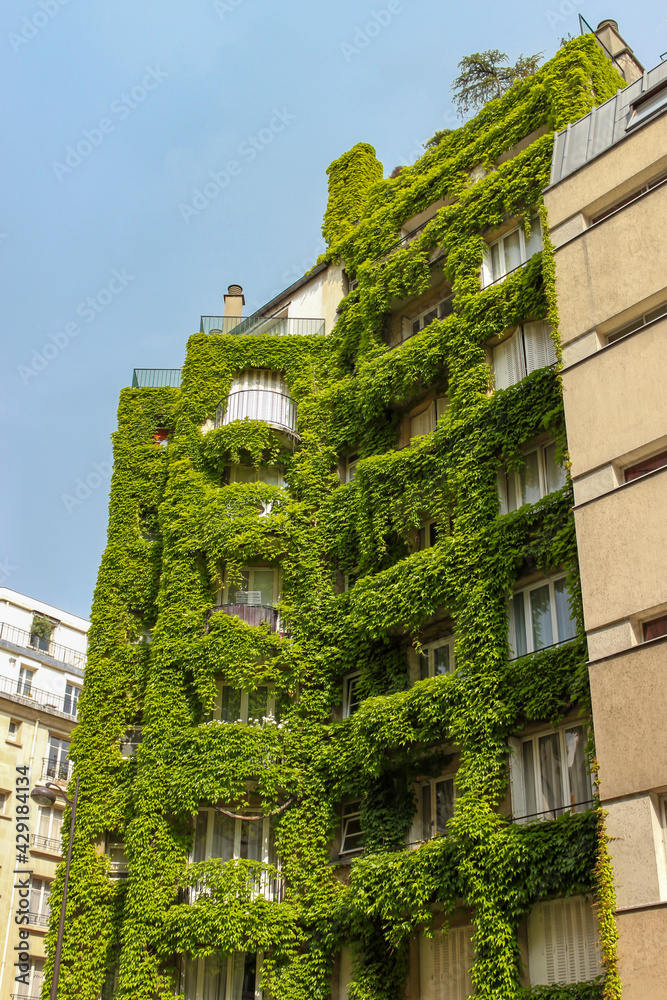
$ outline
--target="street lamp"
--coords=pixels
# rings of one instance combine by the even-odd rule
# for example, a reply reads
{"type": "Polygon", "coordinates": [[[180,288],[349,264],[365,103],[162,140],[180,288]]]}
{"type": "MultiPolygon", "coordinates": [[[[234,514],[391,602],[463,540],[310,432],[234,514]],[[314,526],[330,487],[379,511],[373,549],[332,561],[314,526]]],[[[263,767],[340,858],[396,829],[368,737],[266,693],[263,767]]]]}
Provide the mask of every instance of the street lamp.
{"type": "Polygon", "coordinates": [[[71,808],[70,832],[68,846],[65,877],[59,923],[52,982],[50,993],[50,1000],[57,1000],[59,974],[63,941],[69,879],[79,786],[79,778],[76,777],[74,797],[72,801],[57,784],[48,781],[44,784],[35,786],[31,793],[31,797],[39,806],[50,807],[54,805],[59,794],[71,808]]]}

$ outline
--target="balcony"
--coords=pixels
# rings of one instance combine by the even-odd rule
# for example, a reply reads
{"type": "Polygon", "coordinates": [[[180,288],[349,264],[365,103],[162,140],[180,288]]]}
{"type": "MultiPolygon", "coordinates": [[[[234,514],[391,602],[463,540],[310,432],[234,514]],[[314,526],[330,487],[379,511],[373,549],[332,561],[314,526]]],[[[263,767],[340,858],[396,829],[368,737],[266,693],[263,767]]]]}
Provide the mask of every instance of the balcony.
{"type": "Polygon", "coordinates": [[[45,852],[60,855],[62,854],[62,846],[60,838],[51,838],[33,834],[31,837],[31,848],[38,852],[45,852]]]}
{"type": "Polygon", "coordinates": [[[325,335],[325,320],[317,318],[259,317],[201,316],[200,334],[221,334],[263,336],[298,336],[325,335]]]}
{"type": "Polygon", "coordinates": [[[296,438],[297,414],[297,407],[289,395],[269,389],[249,388],[231,392],[225,401],[217,407],[214,424],[216,429],[238,420],[248,419],[265,421],[270,425],[291,435],[296,438]]]}
{"type": "Polygon", "coordinates": [[[45,654],[63,664],[84,670],[87,662],[87,654],[55,643],[49,639],[45,639],[33,633],[2,622],[0,626],[0,641],[4,641],[29,650],[36,650],[45,654]]]}
{"type": "Polygon", "coordinates": [[[45,929],[48,928],[50,918],[48,914],[37,912],[29,912],[28,917],[30,926],[37,927],[45,929]]]}
{"type": "MultiPolygon", "coordinates": [[[[280,876],[272,877],[266,872],[249,877],[247,883],[253,897],[262,897],[271,902],[282,902],[284,897],[284,879],[280,876]]],[[[214,898],[205,880],[180,890],[180,902],[193,905],[200,899],[214,898]]]]}
{"type": "Polygon", "coordinates": [[[131,388],[162,388],[166,387],[175,388],[179,388],[181,384],[181,369],[134,369],[131,388]]]}
{"type": "Polygon", "coordinates": [[[38,706],[57,713],[74,721],[77,716],[77,706],[72,704],[71,695],[69,701],[69,710],[65,710],[68,697],[65,693],[56,693],[35,687],[24,680],[20,681],[18,679],[0,675],[0,694],[8,695],[14,701],[27,707],[33,707],[38,706]],[[74,706],[74,712],[70,711],[74,706]]]}
{"type": "Polygon", "coordinates": [[[57,758],[52,756],[42,760],[42,772],[41,781],[49,780],[57,783],[66,785],[72,777],[73,767],[73,761],[62,757],[57,758]]]}
{"type": "Polygon", "coordinates": [[[280,626],[278,610],[274,607],[269,605],[238,603],[228,603],[214,606],[208,613],[209,619],[212,614],[219,612],[239,618],[249,625],[257,626],[264,622],[268,624],[271,632],[275,633],[280,631],[280,626]]]}

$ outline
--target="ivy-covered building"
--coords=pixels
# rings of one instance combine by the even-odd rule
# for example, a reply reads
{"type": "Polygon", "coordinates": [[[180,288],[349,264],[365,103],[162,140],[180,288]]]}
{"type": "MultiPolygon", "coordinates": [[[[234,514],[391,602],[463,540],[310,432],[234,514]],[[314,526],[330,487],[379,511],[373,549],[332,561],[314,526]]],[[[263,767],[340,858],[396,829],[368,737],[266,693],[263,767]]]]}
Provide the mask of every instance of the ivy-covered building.
{"type": "Polygon", "coordinates": [[[71,751],[80,788],[59,997],[146,1000],[176,994],[195,1000],[343,1000],[462,1000],[466,997],[616,998],[615,931],[606,838],[591,771],[593,747],[570,480],[567,476],[553,259],[542,196],[550,174],[554,134],[615,94],[626,82],[592,33],[567,43],[535,75],[516,84],[461,128],[437,137],[418,161],[387,180],[371,146],[360,143],[331,165],[324,232],[329,248],[316,268],[252,317],[242,317],[243,290],[231,285],[223,317],[202,317],[200,332],[189,338],[183,372],[139,372],[120,400],[106,547],[93,603],[88,667],[71,751]]]}

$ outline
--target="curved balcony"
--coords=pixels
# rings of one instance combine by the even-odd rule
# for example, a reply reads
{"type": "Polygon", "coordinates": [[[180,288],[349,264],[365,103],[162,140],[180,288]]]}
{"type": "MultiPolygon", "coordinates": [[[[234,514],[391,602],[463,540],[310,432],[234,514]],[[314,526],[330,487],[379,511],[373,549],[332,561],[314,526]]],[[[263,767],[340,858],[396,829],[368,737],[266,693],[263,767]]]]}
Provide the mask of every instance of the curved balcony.
{"type": "Polygon", "coordinates": [[[248,388],[230,392],[226,400],[219,405],[216,411],[214,426],[218,428],[246,418],[264,421],[273,427],[287,433],[293,437],[297,437],[297,408],[290,396],[285,393],[270,389],[258,388],[248,388]]]}

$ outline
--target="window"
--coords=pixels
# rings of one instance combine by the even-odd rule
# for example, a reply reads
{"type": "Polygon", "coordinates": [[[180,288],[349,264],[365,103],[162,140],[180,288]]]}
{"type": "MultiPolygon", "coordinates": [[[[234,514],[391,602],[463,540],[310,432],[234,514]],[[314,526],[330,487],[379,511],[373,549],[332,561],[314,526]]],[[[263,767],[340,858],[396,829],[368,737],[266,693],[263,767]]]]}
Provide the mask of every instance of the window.
{"type": "Polygon", "coordinates": [[[345,482],[350,483],[355,479],[357,466],[360,456],[357,452],[347,457],[346,462],[346,473],[345,482]]]}
{"type": "Polygon", "coordinates": [[[261,966],[261,958],[259,954],[247,952],[236,952],[230,955],[215,953],[203,959],[191,959],[186,956],[183,963],[181,995],[186,1000],[258,1000],[262,995],[260,986],[261,966]]]}
{"type": "Polygon", "coordinates": [[[455,668],[454,643],[454,635],[437,640],[422,647],[422,652],[420,658],[420,680],[452,672],[455,668]]]}
{"type": "Polygon", "coordinates": [[[361,697],[359,693],[359,685],[362,673],[358,672],[345,677],[343,683],[343,718],[347,718],[354,714],[360,706],[361,702],[361,697]]]}
{"type": "Polygon", "coordinates": [[[597,922],[594,911],[584,897],[574,897],[539,903],[533,907],[528,921],[529,967],[531,985],[569,984],[591,980],[601,973],[602,969],[597,922]]]}
{"type": "Polygon", "coordinates": [[[474,952],[473,929],[470,925],[460,927],[450,927],[448,931],[437,931],[430,940],[421,934],[419,939],[421,996],[422,1000],[466,1000],[473,991],[470,973],[470,969],[474,962],[474,952]]]}
{"type": "Polygon", "coordinates": [[[283,483],[283,478],[281,469],[276,466],[262,466],[258,469],[251,466],[239,465],[234,465],[230,467],[229,480],[232,483],[253,484],[258,482],[273,486],[282,487],[283,483]]]}
{"type": "Polygon", "coordinates": [[[250,369],[237,376],[232,383],[227,399],[220,403],[216,411],[215,422],[216,427],[228,425],[234,421],[247,419],[263,421],[279,429],[293,434],[296,430],[297,412],[295,404],[291,398],[283,376],[276,372],[265,369],[250,369]]]}
{"type": "Polygon", "coordinates": [[[644,314],[637,319],[629,323],[606,335],[606,340],[608,344],[612,343],[638,330],[652,322],[667,316],[667,303],[662,305],[644,314]]]}
{"type": "Polygon", "coordinates": [[[109,858],[109,879],[116,880],[122,878],[127,878],[129,873],[129,861],[125,851],[124,841],[118,838],[118,835],[111,835],[107,837],[106,848],[106,853],[109,858]]]}
{"type": "Polygon", "coordinates": [[[51,882],[33,875],[31,878],[30,895],[30,905],[29,920],[30,924],[44,927],[48,926],[49,918],[49,897],[51,889],[51,882]]]}
{"type": "Polygon", "coordinates": [[[515,822],[525,822],[537,819],[554,819],[566,812],[581,812],[591,807],[593,799],[591,778],[585,756],[587,736],[584,725],[573,725],[531,736],[524,739],[511,741],[512,753],[510,759],[512,806],[515,822]]]}
{"type": "Polygon", "coordinates": [[[418,542],[418,550],[420,551],[426,548],[433,547],[436,543],[438,535],[438,527],[434,519],[428,519],[419,531],[418,542]]]}
{"type": "Polygon", "coordinates": [[[67,681],[63,707],[63,712],[76,718],[78,709],[78,703],[81,692],[81,688],[68,682],[67,681]]]}
{"type": "Polygon", "coordinates": [[[123,757],[128,758],[134,757],[142,740],[142,726],[137,726],[127,730],[120,742],[120,752],[123,757]]]}
{"type": "Polygon", "coordinates": [[[278,569],[270,567],[249,567],[241,570],[241,583],[226,584],[224,604],[261,605],[267,607],[274,607],[278,599],[278,569]]]}
{"type": "Polygon", "coordinates": [[[485,252],[482,268],[482,286],[485,287],[503,278],[525,263],[536,253],[543,249],[541,226],[539,216],[531,214],[530,223],[530,236],[526,235],[523,225],[517,227],[489,245],[485,252]]]}
{"type": "Polygon", "coordinates": [[[421,806],[422,840],[426,841],[435,836],[446,834],[448,824],[454,813],[454,804],[456,796],[454,778],[450,776],[429,781],[421,787],[421,806]]]}
{"type": "Polygon", "coordinates": [[[505,389],[516,384],[533,371],[556,363],[555,347],[550,335],[551,327],[544,320],[523,324],[508,338],[493,349],[493,362],[496,390],[505,389]]]}
{"type": "Polygon", "coordinates": [[[247,691],[224,684],[219,687],[214,718],[227,723],[261,721],[268,717],[275,717],[275,698],[273,686],[263,685],[258,687],[253,691],[247,691]]]}
{"type": "Polygon", "coordinates": [[[667,104],[667,86],[663,84],[643,95],[634,102],[632,106],[631,116],[626,126],[626,130],[633,128],[641,124],[655,114],[664,109],[667,104]]]}
{"type": "Polygon", "coordinates": [[[30,645],[34,648],[48,653],[49,649],[51,636],[58,622],[44,615],[34,613],[31,626],[30,645]]]}
{"type": "Polygon", "coordinates": [[[565,485],[566,477],[564,465],[557,460],[557,444],[549,442],[524,454],[524,467],[515,471],[506,471],[504,467],[499,470],[498,483],[500,502],[500,510],[503,514],[517,509],[526,504],[532,504],[565,485]]]}
{"type": "Polygon", "coordinates": [[[453,301],[454,295],[450,295],[413,318],[402,317],[402,340],[404,341],[424,329],[434,321],[443,319],[450,315],[453,311],[453,301]]]}
{"type": "Polygon", "coordinates": [[[557,578],[539,582],[514,594],[510,601],[510,633],[509,637],[510,647],[514,658],[559,644],[574,638],[577,633],[577,626],[570,610],[568,589],[565,575],[557,578]]]}
{"type": "Polygon", "coordinates": [[[34,1000],[34,998],[41,997],[44,978],[44,969],[45,959],[39,958],[30,958],[30,967],[28,975],[28,983],[22,982],[15,983],[16,990],[18,991],[11,995],[16,998],[26,998],[26,1000],[34,1000]]]}
{"type": "Polygon", "coordinates": [[[443,396],[432,400],[428,407],[410,420],[410,435],[411,439],[415,437],[424,435],[434,430],[438,421],[442,416],[446,410],[449,404],[447,397],[443,396]]]}
{"type": "Polygon", "coordinates": [[[644,622],[642,627],[643,637],[643,641],[647,641],[667,635],[667,614],[657,618],[644,622]]]}
{"type": "Polygon", "coordinates": [[[35,671],[21,665],[19,671],[19,676],[17,684],[16,693],[28,697],[32,697],[32,684],[35,671]]]}
{"type": "MultiPolygon", "coordinates": [[[[236,860],[246,860],[258,862],[277,867],[277,860],[275,852],[272,820],[266,816],[259,819],[245,818],[234,818],[212,809],[199,810],[197,815],[191,859],[191,863],[196,864],[209,859],[219,859],[225,862],[236,860]]],[[[253,887],[257,892],[273,898],[277,891],[276,880],[264,873],[253,877],[253,887]]]]}
{"type": "Polygon", "coordinates": [[[14,719],[10,719],[8,725],[8,740],[12,742],[19,743],[21,734],[21,721],[14,719]]]}
{"type": "Polygon", "coordinates": [[[61,836],[63,820],[63,810],[52,807],[39,807],[37,826],[37,831],[33,838],[33,846],[60,854],[62,849],[62,843],[61,836]]]}
{"type": "Polygon", "coordinates": [[[667,467],[667,451],[664,451],[652,457],[627,468],[624,471],[624,478],[625,482],[629,482],[649,473],[665,467],[667,467]]]}
{"type": "Polygon", "coordinates": [[[2,790],[0,793],[0,815],[7,815],[7,809],[10,799],[10,792],[2,790]]]}
{"type": "Polygon", "coordinates": [[[609,208],[592,217],[590,221],[591,225],[601,221],[605,218],[611,215],[621,208],[630,203],[643,194],[662,183],[667,179],[667,174],[663,173],[638,189],[634,191],[626,197],[615,203],[609,208]]]}
{"type": "Polygon", "coordinates": [[[48,757],[45,763],[46,767],[46,776],[57,781],[68,781],[70,764],[68,756],[70,741],[58,738],[50,734],[49,739],[48,757]]]}
{"type": "Polygon", "coordinates": [[[342,855],[362,850],[362,843],[363,835],[361,825],[361,800],[355,800],[344,805],[342,811],[341,843],[340,854],[342,855]]]}

